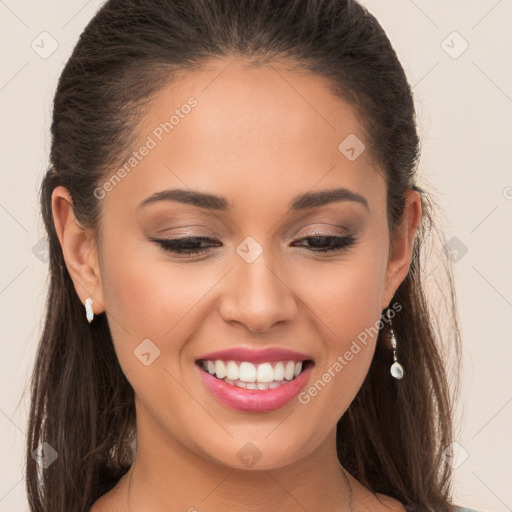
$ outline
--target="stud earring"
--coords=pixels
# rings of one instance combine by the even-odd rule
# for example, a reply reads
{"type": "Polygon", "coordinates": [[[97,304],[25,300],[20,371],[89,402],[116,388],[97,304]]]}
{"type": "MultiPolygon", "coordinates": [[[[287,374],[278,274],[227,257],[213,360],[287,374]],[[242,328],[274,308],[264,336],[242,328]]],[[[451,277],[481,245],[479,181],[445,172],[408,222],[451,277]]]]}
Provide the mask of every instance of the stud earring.
{"type": "Polygon", "coordinates": [[[92,307],[93,298],[87,298],[85,301],[86,316],[89,323],[91,323],[94,317],[94,313],[92,307]]]}
{"type": "Polygon", "coordinates": [[[392,326],[390,312],[388,308],[387,313],[387,317],[389,321],[390,325],[391,335],[391,344],[393,352],[393,364],[391,365],[390,372],[395,379],[399,380],[403,378],[404,372],[402,365],[397,361],[397,357],[396,352],[397,342],[395,334],[392,326]]]}

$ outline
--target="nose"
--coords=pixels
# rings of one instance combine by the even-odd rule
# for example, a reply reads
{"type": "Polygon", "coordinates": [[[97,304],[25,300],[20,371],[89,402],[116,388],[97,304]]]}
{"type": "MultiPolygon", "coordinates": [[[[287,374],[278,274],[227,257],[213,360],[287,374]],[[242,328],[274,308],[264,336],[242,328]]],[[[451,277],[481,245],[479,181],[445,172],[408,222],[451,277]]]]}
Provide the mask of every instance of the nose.
{"type": "Polygon", "coordinates": [[[272,326],[292,321],[297,316],[297,303],[292,289],[293,283],[287,283],[285,275],[280,275],[279,270],[272,269],[267,265],[268,261],[264,252],[255,262],[249,263],[242,260],[236,262],[235,267],[228,275],[224,281],[224,287],[220,304],[220,313],[225,322],[242,325],[253,333],[263,333],[269,330],[272,326]]]}

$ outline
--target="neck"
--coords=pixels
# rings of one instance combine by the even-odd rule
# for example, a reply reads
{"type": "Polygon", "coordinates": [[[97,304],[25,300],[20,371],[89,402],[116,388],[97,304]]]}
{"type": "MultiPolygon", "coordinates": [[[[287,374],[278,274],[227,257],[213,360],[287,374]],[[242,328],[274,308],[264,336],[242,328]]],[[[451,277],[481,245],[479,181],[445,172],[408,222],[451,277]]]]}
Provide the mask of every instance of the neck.
{"type": "Polygon", "coordinates": [[[235,502],[237,512],[279,510],[285,512],[300,510],[330,510],[344,512],[351,512],[352,489],[345,473],[337,458],[335,431],[330,432],[324,442],[313,452],[286,466],[265,470],[232,468],[202,456],[171,437],[161,429],[140,425],[138,416],[137,455],[131,468],[119,484],[124,507],[130,512],[141,510],[156,512],[175,510],[194,512],[205,512],[232,509],[235,502]]]}

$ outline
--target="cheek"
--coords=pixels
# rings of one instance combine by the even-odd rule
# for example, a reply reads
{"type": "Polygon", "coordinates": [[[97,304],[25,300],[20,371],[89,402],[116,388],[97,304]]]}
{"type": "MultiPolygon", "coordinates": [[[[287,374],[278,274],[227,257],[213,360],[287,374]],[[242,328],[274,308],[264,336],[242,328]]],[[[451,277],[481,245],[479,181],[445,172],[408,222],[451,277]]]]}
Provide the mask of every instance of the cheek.
{"type": "Polygon", "coordinates": [[[297,293],[315,313],[319,320],[325,324],[325,334],[335,343],[341,343],[341,349],[346,342],[356,336],[364,329],[374,324],[381,312],[380,306],[385,274],[385,261],[378,248],[374,247],[361,251],[335,263],[329,263],[310,265],[307,273],[302,272],[297,280],[297,293]]]}
{"type": "MultiPolygon", "coordinates": [[[[119,259],[114,256],[119,252],[112,246],[105,246],[104,268],[102,269],[105,301],[112,335],[118,356],[123,367],[132,366],[135,348],[145,339],[149,339],[164,353],[170,340],[180,340],[179,333],[187,323],[187,314],[209,290],[213,281],[207,279],[197,266],[173,263],[165,260],[165,254],[159,254],[150,248],[138,246],[121,251],[126,255],[119,259]],[[187,270],[183,270],[182,266],[187,266],[187,270]]],[[[180,348],[173,344],[173,350],[180,348]]]]}
{"type": "MultiPolygon", "coordinates": [[[[183,422],[175,419],[201,414],[194,401],[190,402],[189,397],[180,383],[185,382],[188,374],[183,373],[182,361],[187,358],[181,357],[197,327],[195,319],[201,309],[201,298],[205,296],[217,279],[210,279],[198,267],[188,266],[188,270],[153,255],[149,256],[149,251],[132,252],[121,262],[106,266],[107,277],[105,298],[109,313],[109,323],[116,353],[121,367],[139,399],[155,418],[165,417],[168,425],[177,433],[183,428],[183,422]],[[166,404],[173,404],[172,409],[176,414],[163,413],[166,404]]],[[[182,434],[186,439],[187,435],[183,430],[182,434]]]]}
{"type": "Polygon", "coordinates": [[[310,316],[316,324],[315,330],[321,332],[324,343],[323,355],[316,365],[316,375],[311,387],[306,389],[301,402],[307,407],[312,406],[324,411],[327,426],[338,419],[354,399],[366,376],[372,360],[379,331],[381,295],[384,281],[385,251],[374,246],[366,248],[335,266],[331,265],[312,267],[303,281],[302,294],[308,307],[314,314],[310,316]]]}

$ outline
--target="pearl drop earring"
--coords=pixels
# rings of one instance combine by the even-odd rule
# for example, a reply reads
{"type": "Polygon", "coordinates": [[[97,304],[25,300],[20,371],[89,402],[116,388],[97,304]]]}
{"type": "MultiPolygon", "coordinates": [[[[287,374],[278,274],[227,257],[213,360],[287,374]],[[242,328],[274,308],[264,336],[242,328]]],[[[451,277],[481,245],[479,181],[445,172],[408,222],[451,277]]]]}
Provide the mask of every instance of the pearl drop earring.
{"type": "Polygon", "coordinates": [[[391,344],[393,351],[393,359],[394,361],[390,368],[390,372],[393,377],[398,380],[402,379],[404,374],[404,370],[401,364],[397,362],[397,357],[396,352],[397,342],[395,334],[392,326],[390,312],[388,308],[387,313],[387,317],[389,321],[390,325],[391,335],[391,344]]]}
{"type": "Polygon", "coordinates": [[[94,317],[94,313],[92,307],[92,305],[93,299],[89,297],[85,301],[86,316],[89,323],[91,323],[94,317]]]}

